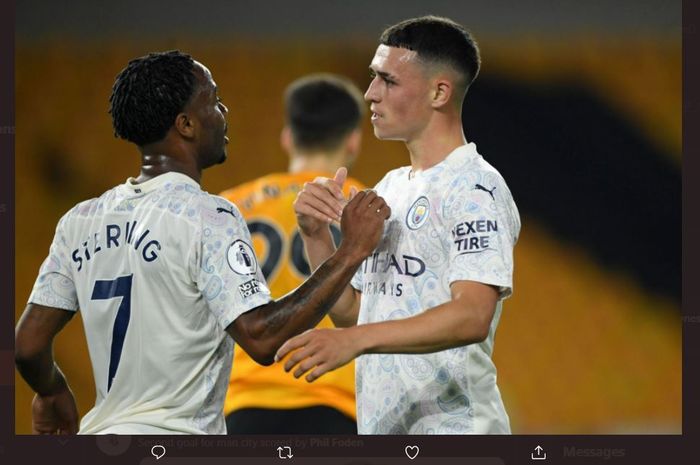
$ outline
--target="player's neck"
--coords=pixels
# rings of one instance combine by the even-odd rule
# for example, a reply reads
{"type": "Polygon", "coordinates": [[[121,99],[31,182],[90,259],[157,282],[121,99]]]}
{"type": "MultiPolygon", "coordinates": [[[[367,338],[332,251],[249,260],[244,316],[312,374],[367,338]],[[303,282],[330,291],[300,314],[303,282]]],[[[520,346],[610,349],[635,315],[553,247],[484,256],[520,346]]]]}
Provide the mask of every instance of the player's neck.
{"type": "Polygon", "coordinates": [[[136,179],[136,183],[142,183],[163,174],[170,172],[177,172],[185,175],[200,183],[201,179],[201,171],[197,166],[174,157],[168,155],[158,154],[147,154],[143,153],[141,171],[139,175],[136,179]]]}
{"type": "Polygon", "coordinates": [[[441,162],[453,151],[458,147],[465,144],[466,140],[462,126],[461,117],[461,109],[446,108],[442,111],[435,111],[427,123],[420,132],[415,134],[409,139],[405,141],[410,157],[413,173],[428,169],[441,162]]]}
{"type": "Polygon", "coordinates": [[[448,130],[432,131],[425,131],[418,137],[412,140],[406,142],[410,157],[413,172],[425,170],[441,162],[452,152],[460,146],[466,144],[466,139],[460,123],[459,127],[453,127],[448,130]]]}
{"type": "Polygon", "coordinates": [[[297,154],[290,155],[290,161],[288,171],[291,173],[310,172],[327,173],[332,174],[341,166],[346,166],[342,163],[346,158],[340,154],[328,154],[324,153],[302,154],[297,154]]]}

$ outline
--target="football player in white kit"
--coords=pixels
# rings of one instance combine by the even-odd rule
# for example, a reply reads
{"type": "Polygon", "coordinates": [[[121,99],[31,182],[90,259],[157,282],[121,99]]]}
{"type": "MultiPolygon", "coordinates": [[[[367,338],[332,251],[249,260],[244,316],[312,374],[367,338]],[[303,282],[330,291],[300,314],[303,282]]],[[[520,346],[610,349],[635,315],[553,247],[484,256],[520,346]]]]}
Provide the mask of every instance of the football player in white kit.
{"type": "Polygon", "coordinates": [[[44,434],[76,432],[78,416],[72,392],[52,356],[52,340],[79,308],[82,313],[97,393],[95,405],[80,421],[80,434],[116,433],[129,434],[211,433],[226,434],[223,405],[229,377],[234,340],[260,364],[271,364],[276,350],[289,338],[317,324],[333,304],[364,259],[377,245],[390,208],[373,192],[363,193],[343,215],[343,244],[299,289],[273,302],[253,251],[247,226],[235,205],[200,189],[201,170],[226,160],[226,107],[221,103],[209,70],[188,55],[172,50],[135,59],[117,76],[110,100],[115,135],[137,144],[143,161],[139,176],[71,209],[58,223],[48,256],[42,265],[27,306],[16,328],[16,363],[20,373],[36,393],[32,406],[33,431],[44,434]]]}
{"type": "MultiPolygon", "coordinates": [[[[391,171],[374,188],[393,208],[378,248],[365,261],[330,313],[334,323],[347,329],[310,331],[288,341],[277,354],[278,359],[295,350],[284,368],[311,381],[356,357],[358,431],[362,434],[510,434],[509,422],[496,382],[496,370],[490,356],[503,300],[512,293],[513,249],[520,230],[519,214],[504,179],[477,151],[475,144],[466,142],[460,114],[467,89],[477,75],[480,64],[478,48],[468,31],[449,19],[429,16],[404,21],[385,30],[370,66],[373,78],[364,97],[370,102],[375,135],[380,139],[405,141],[412,165],[391,171]]],[[[324,220],[338,220],[343,201],[339,188],[345,175],[341,169],[333,180],[320,178],[298,195],[295,206],[311,263],[316,267],[335,250],[324,220]]]]}

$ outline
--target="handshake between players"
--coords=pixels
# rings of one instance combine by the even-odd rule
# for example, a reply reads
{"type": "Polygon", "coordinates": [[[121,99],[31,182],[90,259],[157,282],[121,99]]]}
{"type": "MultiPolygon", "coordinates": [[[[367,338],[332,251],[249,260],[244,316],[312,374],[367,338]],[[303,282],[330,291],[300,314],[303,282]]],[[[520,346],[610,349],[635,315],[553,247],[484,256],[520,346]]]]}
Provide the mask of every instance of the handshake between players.
{"type": "MultiPolygon", "coordinates": [[[[340,221],[343,235],[342,248],[345,243],[352,247],[361,247],[351,235],[355,233],[354,228],[373,245],[369,255],[379,243],[384,230],[373,227],[377,217],[387,220],[392,213],[384,199],[371,190],[358,193],[352,188],[349,202],[343,197],[343,185],[347,176],[347,169],[341,166],[333,179],[318,177],[311,183],[307,183],[299,194],[294,204],[297,219],[312,269],[334,252],[334,244],[328,225],[333,221],[340,221]],[[353,218],[370,222],[354,224],[353,218]]],[[[279,361],[294,352],[285,363],[284,368],[288,372],[297,366],[294,375],[297,379],[307,373],[306,380],[312,382],[324,374],[348,363],[361,354],[360,347],[356,344],[350,331],[339,329],[311,329],[289,340],[278,350],[274,360],[279,361]]],[[[330,315],[336,326],[355,326],[357,317],[344,318],[340,309],[353,305],[349,303],[353,292],[347,284],[330,315]]]]}

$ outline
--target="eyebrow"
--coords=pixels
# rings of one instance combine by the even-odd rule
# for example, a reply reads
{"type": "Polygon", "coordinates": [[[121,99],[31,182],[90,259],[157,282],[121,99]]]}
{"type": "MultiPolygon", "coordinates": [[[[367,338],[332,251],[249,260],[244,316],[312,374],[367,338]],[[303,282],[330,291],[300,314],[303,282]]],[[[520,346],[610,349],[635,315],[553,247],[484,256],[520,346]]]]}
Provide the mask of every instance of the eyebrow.
{"type": "Polygon", "coordinates": [[[396,80],[396,77],[394,76],[389,73],[373,69],[370,65],[369,69],[371,72],[379,76],[384,79],[396,80]]]}

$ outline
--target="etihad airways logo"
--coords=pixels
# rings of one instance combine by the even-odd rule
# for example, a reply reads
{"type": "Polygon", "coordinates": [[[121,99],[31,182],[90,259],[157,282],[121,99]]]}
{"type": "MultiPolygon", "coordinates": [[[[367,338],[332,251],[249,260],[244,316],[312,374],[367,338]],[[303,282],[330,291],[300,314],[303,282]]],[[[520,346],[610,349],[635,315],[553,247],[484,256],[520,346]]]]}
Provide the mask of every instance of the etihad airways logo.
{"type": "Polygon", "coordinates": [[[393,254],[386,252],[381,253],[375,253],[370,256],[363,262],[362,269],[362,273],[386,273],[391,267],[396,274],[414,277],[419,276],[425,272],[426,265],[420,258],[407,255],[402,255],[399,257],[393,254]]]}

